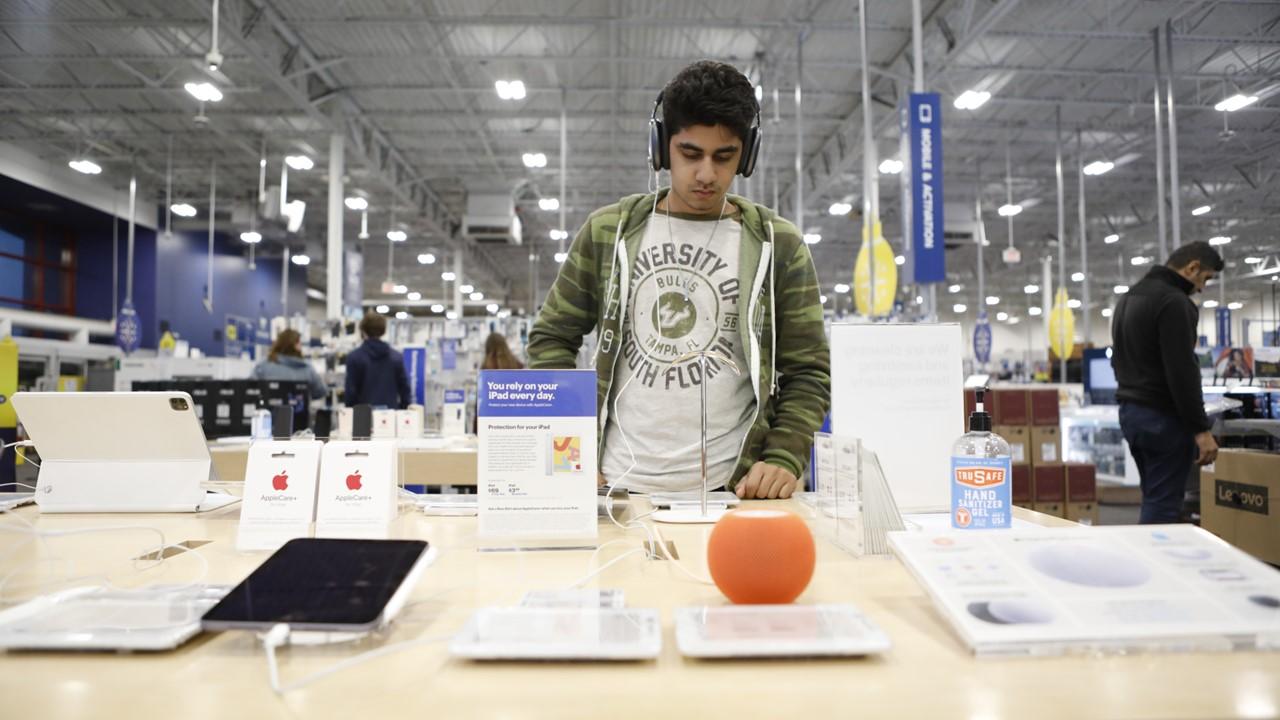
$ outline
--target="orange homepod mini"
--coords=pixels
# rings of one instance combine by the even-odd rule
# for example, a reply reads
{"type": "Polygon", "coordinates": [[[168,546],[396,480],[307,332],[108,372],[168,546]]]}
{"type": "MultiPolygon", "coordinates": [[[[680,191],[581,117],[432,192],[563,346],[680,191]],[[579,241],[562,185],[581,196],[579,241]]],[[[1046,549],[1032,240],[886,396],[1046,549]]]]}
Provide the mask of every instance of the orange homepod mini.
{"type": "Polygon", "coordinates": [[[785,511],[769,509],[745,509],[728,513],[715,524],[708,542],[707,556],[710,573],[717,586],[731,602],[742,604],[783,604],[792,602],[802,593],[811,580],[815,565],[815,545],[809,528],[799,516],[785,511]]]}

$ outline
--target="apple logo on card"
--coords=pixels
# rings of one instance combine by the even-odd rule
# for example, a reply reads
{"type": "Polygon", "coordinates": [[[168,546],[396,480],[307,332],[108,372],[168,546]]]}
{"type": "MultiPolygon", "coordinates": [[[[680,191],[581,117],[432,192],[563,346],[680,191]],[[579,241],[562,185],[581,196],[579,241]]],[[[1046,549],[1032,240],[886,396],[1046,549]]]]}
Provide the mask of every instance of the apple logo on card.
{"type": "Polygon", "coordinates": [[[356,491],[361,489],[361,476],[358,469],[355,473],[351,474],[346,477],[346,485],[349,490],[356,491]]]}
{"type": "Polygon", "coordinates": [[[280,474],[273,476],[272,481],[272,486],[275,491],[284,491],[288,489],[287,480],[288,482],[287,470],[283,470],[280,474]]]}

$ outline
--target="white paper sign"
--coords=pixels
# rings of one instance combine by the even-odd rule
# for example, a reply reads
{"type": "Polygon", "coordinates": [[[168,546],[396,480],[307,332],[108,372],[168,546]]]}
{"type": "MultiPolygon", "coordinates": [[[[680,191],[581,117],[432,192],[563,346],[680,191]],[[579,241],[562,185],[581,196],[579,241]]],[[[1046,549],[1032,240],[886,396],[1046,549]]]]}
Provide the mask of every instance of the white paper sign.
{"type": "Polygon", "coordinates": [[[447,437],[464,435],[468,432],[465,423],[466,411],[466,395],[463,389],[445,389],[444,394],[441,430],[442,435],[447,437]]]}
{"type": "Polygon", "coordinates": [[[398,458],[395,441],[372,440],[368,441],[331,441],[323,447],[316,518],[316,537],[328,537],[385,539],[389,537],[391,523],[396,518],[398,505],[397,464],[398,458]]]}
{"type": "Polygon", "coordinates": [[[315,514],[317,479],[322,443],[314,440],[272,441],[255,441],[249,449],[236,545],[238,550],[274,550],[292,538],[311,537],[311,524],[315,514]]]}
{"type": "Polygon", "coordinates": [[[832,383],[832,433],[861,439],[864,448],[877,453],[893,495],[903,512],[946,512],[950,505],[950,455],[953,443],[963,433],[962,338],[959,324],[833,324],[831,329],[832,383]]]}
{"type": "Polygon", "coordinates": [[[594,539],[597,535],[597,456],[596,375],[593,370],[507,371],[481,371],[478,392],[478,430],[479,535],[484,538],[559,539],[594,539]]]}

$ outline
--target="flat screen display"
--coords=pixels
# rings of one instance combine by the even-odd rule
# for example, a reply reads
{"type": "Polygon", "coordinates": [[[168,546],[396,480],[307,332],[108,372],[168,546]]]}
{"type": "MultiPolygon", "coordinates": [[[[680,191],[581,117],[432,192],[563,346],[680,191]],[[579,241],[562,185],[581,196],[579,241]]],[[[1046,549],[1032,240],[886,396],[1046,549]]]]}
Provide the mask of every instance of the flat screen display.
{"type": "Polygon", "coordinates": [[[429,546],[426,542],[413,540],[304,539],[291,540],[279,549],[202,617],[205,629],[271,627],[279,622],[299,629],[345,626],[370,626],[378,622],[387,604],[429,546]]]}

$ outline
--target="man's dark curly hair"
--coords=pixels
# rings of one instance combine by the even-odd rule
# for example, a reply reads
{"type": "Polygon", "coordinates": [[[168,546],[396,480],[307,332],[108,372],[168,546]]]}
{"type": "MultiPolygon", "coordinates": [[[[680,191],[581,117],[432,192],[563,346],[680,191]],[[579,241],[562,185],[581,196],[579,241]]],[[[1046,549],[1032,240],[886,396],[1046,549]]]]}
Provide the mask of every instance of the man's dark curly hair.
{"type": "Polygon", "coordinates": [[[732,65],[710,60],[702,60],[687,66],[674,77],[663,91],[662,108],[663,124],[669,138],[686,128],[695,125],[725,125],[746,144],[749,129],[753,123],[758,107],[753,86],[746,76],[732,65]]]}

